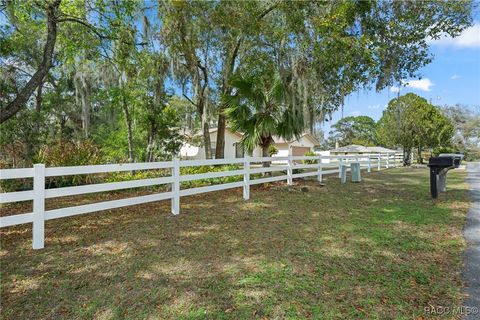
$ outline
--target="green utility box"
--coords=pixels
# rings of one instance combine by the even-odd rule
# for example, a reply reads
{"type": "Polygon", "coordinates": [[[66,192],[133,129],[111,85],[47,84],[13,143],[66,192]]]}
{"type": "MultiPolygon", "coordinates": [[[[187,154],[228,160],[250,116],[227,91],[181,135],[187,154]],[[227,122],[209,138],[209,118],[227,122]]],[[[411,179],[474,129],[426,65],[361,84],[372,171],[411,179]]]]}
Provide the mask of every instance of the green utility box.
{"type": "Polygon", "coordinates": [[[349,165],[351,166],[352,182],[361,182],[361,172],[360,163],[358,162],[353,162],[349,165]]]}
{"type": "Polygon", "coordinates": [[[340,173],[341,183],[346,183],[347,177],[347,175],[348,165],[342,164],[340,167],[340,173]]]}

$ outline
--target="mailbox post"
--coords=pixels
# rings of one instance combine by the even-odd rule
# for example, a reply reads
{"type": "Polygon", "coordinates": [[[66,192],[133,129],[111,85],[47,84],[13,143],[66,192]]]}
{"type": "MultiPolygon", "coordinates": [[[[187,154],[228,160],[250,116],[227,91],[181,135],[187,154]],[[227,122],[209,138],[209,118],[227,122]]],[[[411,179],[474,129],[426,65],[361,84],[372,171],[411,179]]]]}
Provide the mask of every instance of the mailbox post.
{"type": "Polygon", "coordinates": [[[431,197],[435,200],[438,196],[438,192],[446,192],[446,176],[449,170],[459,167],[460,163],[464,156],[460,154],[442,154],[438,157],[430,157],[428,166],[430,169],[430,185],[431,197]]]}

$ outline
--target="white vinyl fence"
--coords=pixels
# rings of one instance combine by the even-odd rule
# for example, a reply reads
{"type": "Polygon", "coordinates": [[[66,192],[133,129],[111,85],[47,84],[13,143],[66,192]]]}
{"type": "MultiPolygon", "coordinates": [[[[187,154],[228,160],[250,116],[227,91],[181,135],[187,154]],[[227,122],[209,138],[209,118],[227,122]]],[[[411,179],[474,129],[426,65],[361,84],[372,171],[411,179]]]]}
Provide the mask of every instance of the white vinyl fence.
{"type": "Polygon", "coordinates": [[[0,204],[33,200],[33,212],[0,217],[0,228],[27,223],[33,223],[33,249],[40,249],[44,247],[45,221],[60,218],[145,203],[169,199],[171,200],[171,212],[175,215],[180,214],[180,198],[184,196],[242,187],[244,200],[248,200],[250,196],[250,185],[286,180],[288,185],[293,184],[293,179],[314,176],[318,181],[322,181],[323,175],[340,173],[340,166],[355,161],[360,162],[361,168],[368,171],[397,166],[399,157],[395,154],[371,154],[354,156],[301,156],[224,159],[198,160],[175,160],[162,162],[115,164],[62,167],[46,167],[42,164],[35,164],[33,168],[7,169],[0,170],[0,180],[13,179],[33,178],[33,190],[0,193],[0,204]],[[122,171],[149,170],[153,169],[165,169],[169,171],[170,175],[162,177],[118,182],[102,183],[60,188],[45,188],[45,177],[51,177],[118,172],[122,171]],[[169,191],[153,194],[50,210],[45,211],[45,199],[149,186],[161,185],[170,184],[169,191]],[[243,181],[233,182],[185,189],[181,189],[182,182],[205,179],[225,177],[231,176],[243,176],[243,181]],[[237,170],[180,175],[180,168],[210,165],[227,165],[236,164],[241,168],[237,170]],[[261,166],[261,162],[280,161],[284,160],[285,164],[266,167],[261,166]],[[269,172],[279,174],[261,178],[251,179],[251,175],[269,172]],[[295,173],[297,169],[301,169],[305,172],[295,173]],[[321,161],[325,159],[329,159],[328,164],[321,161]],[[312,164],[305,164],[309,162],[317,162],[312,164]]]}

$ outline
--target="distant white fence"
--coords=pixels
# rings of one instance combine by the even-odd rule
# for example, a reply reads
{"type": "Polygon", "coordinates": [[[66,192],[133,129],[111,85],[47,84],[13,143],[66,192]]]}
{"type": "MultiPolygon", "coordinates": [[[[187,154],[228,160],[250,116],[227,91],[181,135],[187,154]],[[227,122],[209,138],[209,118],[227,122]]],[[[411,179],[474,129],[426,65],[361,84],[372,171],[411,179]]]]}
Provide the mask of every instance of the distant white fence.
{"type": "Polygon", "coordinates": [[[293,183],[293,179],[314,176],[321,182],[323,175],[340,173],[340,165],[355,161],[360,162],[361,168],[368,170],[395,167],[401,158],[395,154],[371,154],[369,155],[321,156],[304,156],[244,158],[229,159],[193,160],[181,161],[177,159],[164,162],[137,163],[60,167],[46,167],[42,164],[35,164],[33,168],[7,169],[0,170],[0,180],[28,178],[33,178],[33,190],[4,193],[0,193],[0,204],[33,200],[33,212],[0,217],[0,228],[27,223],[33,223],[33,249],[40,249],[44,247],[44,231],[45,221],[49,220],[139,204],[163,200],[171,199],[171,212],[175,215],[180,214],[180,198],[185,196],[227,189],[243,187],[243,199],[248,200],[250,196],[250,185],[280,181],[287,181],[288,186],[293,183]],[[92,174],[153,169],[166,169],[170,171],[170,175],[157,178],[145,179],[57,188],[45,188],[45,177],[92,174]],[[50,210],[45,211],[45,199],[141,187],[160,185],[171,184],[170,191],[141,196],[50,210]],[[233,182],[185,189],[181,189],[181,182],[224,177],[243,176],[243,181],[233,182]],[[236,163],[241,169],[236,170],[180,175],[180,168],[210,165],[227,165],[236,163]],[[274,172],[285,171],[286,174],[251,179],[251,174],[274,172]],[[255,164],[281,160],[286,161],[285,165],[273,165],[269,167],[262,167],[255,164]],[[295,174],[296,169],[311,170],[295,174]],[[318,163],[306,164],[305,162],[314,162],[318,163]],[[328,159],[328,163],[321,161],[328,159]]]}

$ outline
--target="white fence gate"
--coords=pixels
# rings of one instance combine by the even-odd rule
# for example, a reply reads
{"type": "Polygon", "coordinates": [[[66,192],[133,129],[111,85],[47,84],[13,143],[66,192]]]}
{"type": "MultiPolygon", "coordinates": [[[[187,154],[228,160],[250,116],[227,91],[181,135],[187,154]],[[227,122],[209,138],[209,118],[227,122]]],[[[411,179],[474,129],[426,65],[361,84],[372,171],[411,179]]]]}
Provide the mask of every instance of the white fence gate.
{"type": "Polygon", "coordinates": [[[243,188],[243,199],[248,200],[250,196],[250,185],[280,181],[287,181],[288,186],[293,183],[293,179],[314,176],[321,182],[323,175],[340,173],[340,165],[354,161],[360,162],[361,169],[365,169],[369,172],[374,169],[394,167],[398,164],[399,157],[395,154],[368,154],[370,155],[332,156],[304,156],[244,158],[229,159],[193,160],[182,161],[178,159],[162,162],[97,165],[62,167],[46,167],[42,164],[35,164],[33,168],[9,169],[0,169],[0,180],[28,178],[33,178],[33,190],[0,193],[0,204],[33,200],[33,211],[29,213],[19,214],[0,217],[0,228],[27,223],[33,223],[33,249],[40,249],[44,247],[45,229],[45,221],[60,218],[162,200],[171,199],[171,212],[175,215],[180,214],[180,198],[184,196],[241,187],[243,188]],[[171,175],[155,178],[57,188],[45,188],[45,178],[49,177],[92,174],[153,169],[168,169],[171,175]],[[171,184],[170,191],[147,195],[76,206],[50,210],[45,211],[45,199],[141,187],[160,185],[171,184]],[[181,175],[180,168],[210,165],[227,165],[234,164],[240,165],[241,169],[228,171],[211,172],[196,174],[181,175]],[[231,176],[243,176],[243,181],[233,182],[185,189],[181,189],[181,183],[196,180],[226,177],[231,176]],[[251,179],[252,174],[272,172],[278,173],[283,171],[287,174],[275,175],[255,179],[251,179]],[[285,161],[283,165],[273,165],[269,167],[251,166],[259,163],[285,161]],[[302,173],[293,173],[297,169],[310,170],[302,173]],[[305,164],[305,161],[317,163],[305,164]]]}

